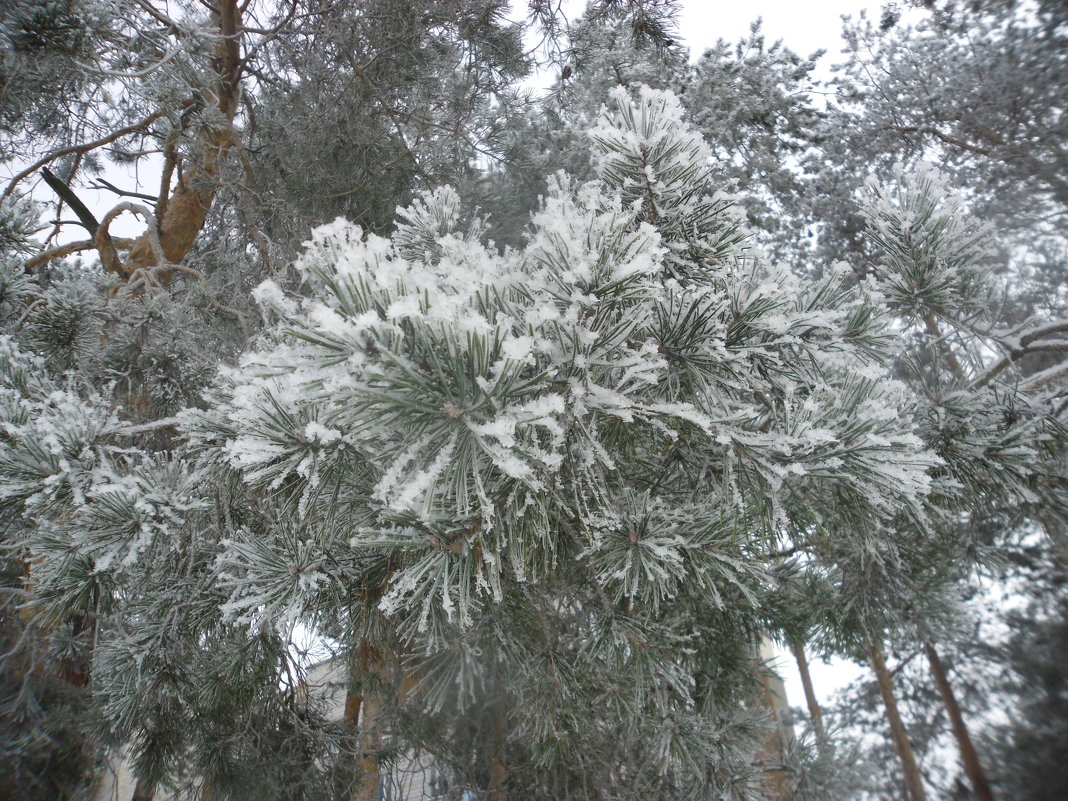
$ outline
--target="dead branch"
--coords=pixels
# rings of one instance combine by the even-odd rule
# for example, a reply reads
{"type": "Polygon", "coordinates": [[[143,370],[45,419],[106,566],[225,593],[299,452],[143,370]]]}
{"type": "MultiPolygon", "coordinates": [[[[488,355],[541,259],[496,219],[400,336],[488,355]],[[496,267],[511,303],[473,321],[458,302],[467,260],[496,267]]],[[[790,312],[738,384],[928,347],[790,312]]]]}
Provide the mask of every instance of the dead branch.
{"type": "Polygon", "coordinates": [[[142,193],[134,192],[120,189],[108,181],[101,179],[95,179],[91,186],[95,189],[100,189],[109,191],[121,197],[130,197],[155,202],[156,197],[142,193]]]}
{"type": "Polygon", "coordinates": [[[88,231],[91,236],[95,236],[99,224],[95,217],[70,187],[47,168],[43,166],[41,173],[44,180],[69,207],[77,216],[81,224],[88,231]]]}

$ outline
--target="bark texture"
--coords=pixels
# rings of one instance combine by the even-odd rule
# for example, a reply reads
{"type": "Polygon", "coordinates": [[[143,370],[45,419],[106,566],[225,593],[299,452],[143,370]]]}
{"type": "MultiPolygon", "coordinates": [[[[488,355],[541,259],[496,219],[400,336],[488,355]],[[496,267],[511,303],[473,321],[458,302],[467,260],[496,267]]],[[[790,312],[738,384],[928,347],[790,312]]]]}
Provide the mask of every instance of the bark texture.
{"type": "MultiPolygon", "coordinates": [[[[181,163],[176,186],[169,192],[170,175],[174,165],[167,167],[159,201],[156,205],[156,225],[160,248],[167,263],[179,263],[188,253],[202,229],[218,189],[219,174],[227,151],[235,144],[232,123],[239,104],[241,87],[241,63],[240,46],[242,6],[235,0],[221,0],[213,16],[221,38],[214,54],[218,78],[213,90],[214,109],[221,118],[207,125],[198,137],[191,157],[181,163]]],[[[101,246],[101,257],[106,270],[130,278],[137,270],[159,265],[150,231],[146,232],[135,240],[124,261],[120,261],[114,251],[101,246]]],[[[161,278],[166,282],[170,276],[165,274],[161,278]]]]}
{"type": "Polygon", "coordinates": [[[350,662],[344,710],[344,720],[349,732],[358,737],[359,743],[355,766],[352,801],[376,801],[380,776],[379,755],[382,744],[382,712],[384,705],[381,688],[377,686],[381,681],[382,653],[365,640],[360,643],[350,662]]]}
{"type": "Polygon", "coordinates": [[[506,801],[505,782],[507,768],[506,753],[506,746],[508,729],[507,724],[507,711],[503,695],[503,691],[499,691],[502,695],[494,702],[493,709],[492,744],[487,801],[506,801]]]}
{"type": "Polygon", "coordinates": [[[910,801],[927,801],[922,779],[912,746],[900,715],[893,689],[891,676],[887,668],[881,643],[873,640],[869,647],[869,655],[886,711],[893,739],[904,771],[906,787],[910,801]]]}
{"type": "MultiPolygon", "coordinates": [[[[765,667],[759,678],[762,702],[773,722],[765,737],[764,744],[758,756],[758,761],[766,766],[764,786],[768,798],[772,801],[789,801],[793,796],[789,774],[783,768],[787,737],[792,736],[792,728],[787,725],[789,707],[786,701],[785,687],[781,679],[765,667]]],[[[770,641],[764,638],[755,649],[757,658],[765,665],[775,659],[775,650],[770,641]]]]}
{"type": "Polygon", "coordinates": [[[825,735],[823,727],[822,712],[816,697],[807,659],[802,645],[795,641],[791,641],[791,646],[798,668],[812,725],[821,749],[825,744],[825,735]]]}
{"type": "Polygon", "coordinates": [[[948,678],[943,664],[933,644],[926,640],[923,645],[935,683],[945,705],[960,752],[964,767],[978,801],[995,801],[990,783],[982,766],[966,725],[954,692],[948,678]]]}

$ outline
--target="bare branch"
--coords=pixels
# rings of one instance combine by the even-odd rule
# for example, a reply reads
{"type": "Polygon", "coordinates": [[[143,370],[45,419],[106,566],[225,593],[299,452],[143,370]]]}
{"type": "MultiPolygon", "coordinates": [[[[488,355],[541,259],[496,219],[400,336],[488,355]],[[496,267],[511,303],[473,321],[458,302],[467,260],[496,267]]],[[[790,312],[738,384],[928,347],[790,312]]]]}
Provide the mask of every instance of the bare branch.
{"type": "Polygon", "coordinates": [[[101,221],[95,237],[101,256],[102,264],[107,272],[128,277],[132,272],[125,268],[111,243],[108,229],[111,223],[119,214],[128,211],[144,219],[148,224],[147,236],[153,252],[162,263],[163,252],[159,240],[155,217],[150,210],[141,205],[125,202],[119,204],[109,211],[101,221]]]}
{"type": "MultiPolygon", "coordinates": [[[[97,248],[97,242],[93,240],[82,240],[60,246],[44,251],[25,262],[24,269],[28,271],[55,258],[61,258],[79,252],[97,248]]],[[[115,247],[126,249],[132,247],[134,240],[121,238],[111,240],[115,247]]]]}
{"type": "Polygon", "coordinates": [[[1018,337],[1016,345],[1009,344],[1006,348],[1006,354],[973,382],[972,387],[976,389],[984,387],[1022,357],[1032,353],[1056,351],[1068,352],[1068,343],[1060,341],[1049,341],[1043,339],[1052,335],[1068,333],[1068,321],[1061,320],[1034,328],[1018,337]]]}
{"type": "Polygon", "coordinates": [[[176,426],[180,423],[180,417],[169,417],[156,420],[143,424],[128,426],[112,429],[110,433],[118,435],[135,435],[176,426]]]}
{"type": "Polygon", "coordinates": [[[106,190],[123,197],[131,197],[155,202],[157,198],[147,194],[123,190],[103,179],[95,179],[91,186],[96,189],[101,189],[106,190]]]}
{"type": "Polygon", "coordinates": [[[128,202],[124,202],[117,205],[107,213],[101,223],[102,229],[106,226],[120,214],[124,212],[130,212],[142,218],[147,224],[146,233],[153,252],[157,260],[157,264],[161,266],[168,266],[159,237],[157,220],[154,214],[145,206],[128,202]]]}
{"type": "Polygon", "coordinates": [[[0,202],[7,199],[13,192],[19,183],[34,172],[63,156],[76,153],[82,154],[111,143],[125,136],[142,130],[153,122],[164,116],[164,111],[158,111],[136,123],[116,130],[104,137],[87,143],[54,150],[13,177],[0,197],[0,202]]]}
{"type": "Polygon", "coordinates": [[[41,171],[43,178],[50,188],[66,203],[79,219],[81,223],[88,231],[94,237],[99,224],[95,217],[68,185],[60,179],[45,166],[41,171]]]}

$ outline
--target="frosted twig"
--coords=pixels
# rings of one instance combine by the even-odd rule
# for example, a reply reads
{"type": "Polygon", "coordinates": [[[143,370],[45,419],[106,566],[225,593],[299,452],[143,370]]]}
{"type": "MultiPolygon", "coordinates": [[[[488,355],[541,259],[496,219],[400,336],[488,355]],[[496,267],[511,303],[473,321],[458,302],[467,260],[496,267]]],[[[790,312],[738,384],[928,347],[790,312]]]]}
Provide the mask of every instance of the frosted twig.
{"type": "Polygon", "coordinates": [[[129,72],[123,72],[96,67],[76,61],[73,63],[88,74],[120,79],[137,79],[147,77],[171,60],[182,51],[182,47],[175,45],[157,62],[141,70],[129,72]]]}
{"type": "Polygon", "coordinates": [[[164,418],[147,423],[131,426],[124,426],[112,430],[112,433],[120,435],[136,435],[178,425],[180,418],[176,416],[164,418]]]}

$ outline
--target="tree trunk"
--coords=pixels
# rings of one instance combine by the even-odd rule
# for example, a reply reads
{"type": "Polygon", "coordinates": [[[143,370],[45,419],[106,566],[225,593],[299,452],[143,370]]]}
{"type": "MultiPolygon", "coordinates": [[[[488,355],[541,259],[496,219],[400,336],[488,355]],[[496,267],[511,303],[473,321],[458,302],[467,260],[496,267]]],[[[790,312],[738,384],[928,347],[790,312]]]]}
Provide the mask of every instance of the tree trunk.
{"type": "Polygon", "coordinates": [[[131,801],[152,801],[154,794],[154,788],[150,786],[141,779],[138,779],[137,783],[136,783],[131,801]]]}
{"type": "Polygon", "coordinates": [[[378,754],[381,747],[381,722],[382,700],[376,691],[369,691],[369,685],[381,677],[371,675],[380,671],[381,653],[364,639],[360,644],[349,663],[344,713],[344,721],[350,734],[358,739],[358,754],[355,761],[355,771],[351,801],[377,801],[379,778],[378,754]]]}
{"type": "Polygon", "coordinates": [[[933,677],[947,711],[960,752],[962,761],[978,801],[995,801],[989,781],[981,764],[962,715],[960,708],[940,658],[932,643],[924,640],[923,647],[929,662],[933,677]]]}
{"type": "Polygon", "coordinates": [[[755,649],[757,658],[764,667],[759,677],[762,701],[773,720],[773,725],[766,735],[763,747],[758,757],[759,762],[768,766],[764,786],[768,798],[774,801],[787,801],[791,797],[789,777],[782,768],[785,755],[785,741],[788,734],[792,734],[792,730],[788,730],[788,706],[786,702],[785,687],[781,679],[766,668],[766,664],[775,658],[775,651],[770,641],[764,637],[755,649]]]}
{"type": "MultiPolygon", "coordinates": [[[[213,16],[220,38],[215,50],[215,63],[219,78],[213,88],[215,107],[226,122],[207,127],[199,136],[192,157],[179,165],[177,185],[171,193],[168,185],[174,164],[173,154],[169,153],[159,200],[156,206],[157,232],[163,256],[168,263],[178,263],[186,256],[203,226],[218,189],[218,179],[224,156],[234,143],[231,124],[236,113],[240,97],[241,65],[240,42],[242,9],[236,0],[221,0],[213,16]]],[[[152,244],[151,232],[147,231],[134,242],[124,263],[118,263],[117,256],[100,253],[106,269],[130,277],[136,270],[157,265],[158,260],[152,244]]]]}
{"type": "Polygon", "coordinates": [[[909,798],[913,801],[927,801],[922,779],[909,738],[900,715],[894,693],[890,674],[886,666],[881,642],[872,639],[869,648],[871,662],[885,707],[893,738],[904,772],[909,798]]]}
{"type": "Polygon", "coordinates": [[[494,703],[493,708],[491,762],[489,772],[489,784],[487,790],[487,801],[505,801],[504,785],[507,767],[506,758],[507,724],[507,712],[502,691],[498,690],[502,694],[494,703]]]}
{"type": "Polygon", "coordinates": [[[816,736],[818,745],[822,749],[825,744],[825,736],[822,719],[822,712],[815,694],[808,663],[803,646],[798,642],[791,639],[791,646],[798,668],[813,729],[816,736]]]}
{"type": "Polygon", "coordinates": [[[380,781],[380,767],[379,756],[383,742],[381,727],[382,721],[382,699],[377,696],[365,696],[362,703],[363,720],[361,726],[360,754],[357,765],[358,781],[352,801],[377,801],[380,781]]]}

